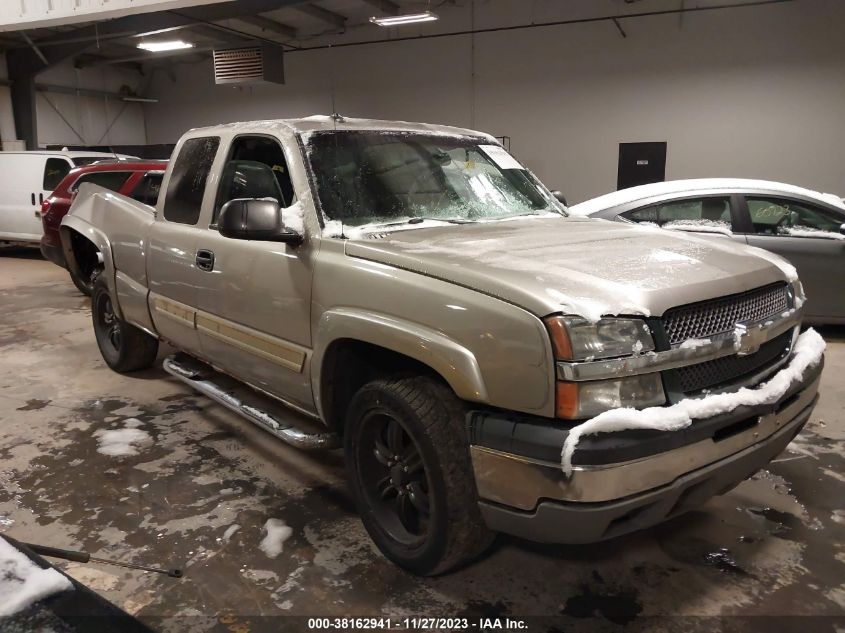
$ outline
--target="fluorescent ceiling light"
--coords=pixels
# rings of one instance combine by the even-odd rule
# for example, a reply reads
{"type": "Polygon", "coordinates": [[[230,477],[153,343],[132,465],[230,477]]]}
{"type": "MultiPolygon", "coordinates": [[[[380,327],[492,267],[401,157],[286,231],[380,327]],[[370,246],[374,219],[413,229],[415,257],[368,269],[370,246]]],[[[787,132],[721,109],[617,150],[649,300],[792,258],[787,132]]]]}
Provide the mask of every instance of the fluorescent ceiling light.
{"type": "Polygon", "coordinates": [[[374,17],[370,18],[371,22],[380,26],[390,27],[416,23],[435,21],[439,19],[437,15],[429,10],[421,13],[408,14],[384,17],[374,17]]]}
{"type": "Polygon", "coordinates": [[[180,40],[172,40],[170,41],[160,41],[142,42],[137,45],[138,48],[153,52],[161,52],[165,51],[185,49],[194,47],[194,44],[180,40]]]}

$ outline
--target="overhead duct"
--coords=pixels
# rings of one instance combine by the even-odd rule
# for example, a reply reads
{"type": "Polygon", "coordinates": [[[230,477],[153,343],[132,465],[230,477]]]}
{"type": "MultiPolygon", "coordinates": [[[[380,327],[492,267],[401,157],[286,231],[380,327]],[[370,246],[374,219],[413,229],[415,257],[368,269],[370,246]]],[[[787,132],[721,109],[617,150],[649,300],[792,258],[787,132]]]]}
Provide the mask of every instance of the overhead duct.
{"type": "Polygon", "coordinates": [[[256,44],[244,46],[220,48],[213,51],[215,84],[239,84],[264,82],[284,84],[284,64],[282,47],[269,44],[256,44]]]}

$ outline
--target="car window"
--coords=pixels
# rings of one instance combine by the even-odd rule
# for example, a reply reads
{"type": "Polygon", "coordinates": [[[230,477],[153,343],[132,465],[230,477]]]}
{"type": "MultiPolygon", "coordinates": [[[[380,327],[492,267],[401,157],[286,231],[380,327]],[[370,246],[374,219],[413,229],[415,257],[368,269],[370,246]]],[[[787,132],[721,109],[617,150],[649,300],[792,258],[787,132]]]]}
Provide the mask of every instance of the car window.
{"type": "Polygon", "coordinates": [[[156,206],[163,177],[163,172],[150,172],[145,174],[141,180],[135,187],[129,196],[134,199],[150,206],[156,206]]]}
{"type": "Polygon", "coordinates": [[[229,158],[222,172],[212,219],[212,224],[216,223],[220,211],[227,202],[241,198],[272,198],[278,201],[281,207],[289,207],[294,201],[294,192],[283,150],[279,142],[272,138],[261,136],[242,136],[234,139],[229,154],[229,158]]]}
{"type": "Polygon", "coordinates": [[[130,172],[110,171],[96,172],[85,174],[79,177],[73,185],[70,191],[77,191],[82,184],[87,183],[92,183],[114,191],[119,191],[130,175],[130,172]]]}
{"type": "Polygon", "coordinates": [[[106,161],[117,160],[117,158],[112,158],[101,156],[78,156],[71,159],[76,167],[88,165],[97,162],[102,161],[106,161]]]}
{"type": "Polygon", "coordinates": [[[728,197],[705,197],[664,202],[625,213],[623,216],[635,222],[644,222],[655,223],[661,226],[688,226],[693,227],[697,225],[708,226],[723,226],[729,230],[731,226],[730,201],[728,197]]]}
{"type": "Polygon", "coordinates": [[[781,235],[802,237],[806,236],[811,237],[816,236],[825,237],[824,233],[840,235],[840,227],[845,221],[845,214],[840,215],[833,211],[807,204],[785,199],[771,198],[756,198],[748,197],[747,201],[749,213],[754,233],[765,235],[781,235]]]}
{"type": "Polygon", "coordinates": [[[186,140],[183,144],[176,159],[170,178],[164,206],[164,218],[168,221],[192,225],[197,223],[201,210],[202,201],[210,169],[215,157],[220,141],[219,137],[201,137],[186,140]]]}
{"type": "Polygon", "coordinates": [[[48,158],[45,165],[45,169],[43,177],[43,190],[48,191],[54,191],[71,169],[71,164],[63,158],[48,158]]]}

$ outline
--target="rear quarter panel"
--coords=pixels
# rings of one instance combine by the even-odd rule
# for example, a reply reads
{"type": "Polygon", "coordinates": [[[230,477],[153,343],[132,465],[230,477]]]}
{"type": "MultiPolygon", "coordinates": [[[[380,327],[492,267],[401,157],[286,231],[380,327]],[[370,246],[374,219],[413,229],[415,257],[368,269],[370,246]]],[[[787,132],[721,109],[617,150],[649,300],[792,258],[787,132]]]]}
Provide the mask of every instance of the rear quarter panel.
{"type": "Polygon", "coordinates": [[[149,227],[155,220],[155,212],[151,207],[96,185],[86,183],[81,186],[78,194],[69,212],[62,221],[62,240],[66,245],[67,238],[66,229],[76,230],[96,244],[103,256],[105,273],[118,304],[117,308],[125,319],[149,331],[153,328],[147,304],[148,282],[146,269],[147,235],[149,227]]]}

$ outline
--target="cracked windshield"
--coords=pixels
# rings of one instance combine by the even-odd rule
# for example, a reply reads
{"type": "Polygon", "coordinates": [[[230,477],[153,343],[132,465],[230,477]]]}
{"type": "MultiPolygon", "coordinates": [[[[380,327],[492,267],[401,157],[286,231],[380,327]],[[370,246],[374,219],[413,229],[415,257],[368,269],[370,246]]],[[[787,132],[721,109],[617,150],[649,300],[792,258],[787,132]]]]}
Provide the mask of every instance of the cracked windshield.
{"type": "Polygon", "coordinates": [[[350,131],[330,131],[312,134],[308,141],[308,155],[315,178],[322,209],[327,218],[352,226],[415,223],[428,219],[459,223],[562,211],[560,204],[536,178],[500,147],[479,139],[418,134],[350,131]]]}

